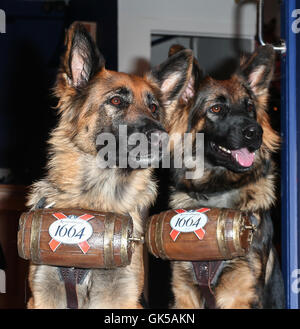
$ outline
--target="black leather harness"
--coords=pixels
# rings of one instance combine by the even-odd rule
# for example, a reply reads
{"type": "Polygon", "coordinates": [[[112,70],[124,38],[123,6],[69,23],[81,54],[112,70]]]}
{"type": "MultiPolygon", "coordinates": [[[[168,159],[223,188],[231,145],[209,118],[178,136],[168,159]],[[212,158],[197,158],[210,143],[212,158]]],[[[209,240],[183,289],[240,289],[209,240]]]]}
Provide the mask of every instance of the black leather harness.
{"type": "Polygon", "coordinates": [[[224,261],[201,261],[197,262],[192,262],[194,273],[198,283],[200,289],[201,295],[205,300],[205,308],[212,309],[216,309],[216,302],[214,293],[213,289],[222,270],[224,266],[224,261]]]}
{"type": "Polygon", "coordinates": [[[59,267],[58,270],[61,281],[63,281],[65,285],[66,296],[67,304],[67,308],[70,309],[78,309],[78,300],[76,286],[78,284],[82,284],[89,271],[88,269],[83,269],[71,267],[59,267]]]}

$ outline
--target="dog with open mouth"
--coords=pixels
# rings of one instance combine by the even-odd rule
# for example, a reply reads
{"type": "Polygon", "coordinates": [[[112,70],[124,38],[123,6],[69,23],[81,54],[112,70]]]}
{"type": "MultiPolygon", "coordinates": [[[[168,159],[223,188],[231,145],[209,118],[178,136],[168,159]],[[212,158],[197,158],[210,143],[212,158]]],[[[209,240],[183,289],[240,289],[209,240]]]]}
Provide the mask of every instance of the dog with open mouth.
{"type": "MultiPolygon", "coordinates": [[[[279,148],[280,138],[270,126],[267,110],[269,93],[268,88],[272,79],[275,55],[271,46],[260,47],[248,58],[242,59],[238,70],[229,79],[222,81],[209,77],[202,78],[198,62],[194,59],[192,77],[178,107],[168,110],[166,126],[171,138],[173,134],[192,133],[194,140],[197,133],[204,133],[204,172],[201,178],[187,179],[185,174],[187,170],[186,166],[171,169],[171,191],[170,205],[173,209],[184,208],[196,209],[202,207],[228,208],[254,212],[257,227],[249,253],[245,256],[222,261],[214,271],[213,279],[208,284],[210,290],[205,292],[198,283],[196,265],[191,262],[172,262],[172,288],[174,295],[174,308],[284,308],[283,282],[275,249],[272,244],[273,226],[269,211],[275,200],[275,167],[270,155],[279,148]]],[[[180,51],[183,47],[176,45],[170,48],[170,55],[180,51]]],[[[204,268],[211,268],[209,261],[204,268]]],[[[176,149],[176,139],[172,148],[176,149]]]]}

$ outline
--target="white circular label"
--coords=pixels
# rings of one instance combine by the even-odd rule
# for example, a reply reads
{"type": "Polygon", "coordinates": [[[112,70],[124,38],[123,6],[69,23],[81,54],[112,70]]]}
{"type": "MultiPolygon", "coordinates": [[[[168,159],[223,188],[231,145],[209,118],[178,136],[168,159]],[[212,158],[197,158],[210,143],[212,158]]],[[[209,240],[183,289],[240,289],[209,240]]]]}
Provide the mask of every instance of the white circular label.
{"type": "Polygon", "coordinates": [[[187,211],[183,213],[180,213],[171,218],[170,222],[170,226],[175,230],[181,232],[193,232],[205,226],[208,220],[207,216],[203,213],[201,213],[194,211],[187,211]]]}
{"type": "Polygon", "coordinates": [[[49,227],[48,231],[51,237],[55,240],[62,243],[67,244],[77,244],[85,241],[89,239],[93,233],[92,225],[88,222],[75,216],[70,216],[66,218],[54,221],[49,227]]]}

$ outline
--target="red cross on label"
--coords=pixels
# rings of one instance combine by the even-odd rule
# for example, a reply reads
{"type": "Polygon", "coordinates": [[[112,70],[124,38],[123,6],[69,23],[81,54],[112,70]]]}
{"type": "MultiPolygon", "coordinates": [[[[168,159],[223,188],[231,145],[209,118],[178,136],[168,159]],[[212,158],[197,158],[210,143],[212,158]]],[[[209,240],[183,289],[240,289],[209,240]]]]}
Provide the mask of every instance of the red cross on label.
{"type": "Polygon", "coordinates": [[[57,220],[50,225],[48,230],[50,235],[52,238],[49,244],[52,251],[55,252],[61,243],[68,244],[78,244],[81,250],[84,254],[87,253],[90,248],[90,246],[87,241],[93,233],[92,226],[87,222],[95,216],[87,214],[82,215],[78,217],[76,216],[67,216],[62,213],[53,213],[53,215],[57,220]]]}
{"type": "Polygon", "coordinates": [[[208,218],[204,213],[210,211],[210,208],[202,208],[195,210],[190,210],[178,209],[174,211],[178,214],[173,216],[170,221],[170,225],[172,228],[170,235],[174,243],[178,237],[180,233],[194,232],[198,239],[201,240],[204,238],[206,231],[202,228],[206,225],[208,218]]]}

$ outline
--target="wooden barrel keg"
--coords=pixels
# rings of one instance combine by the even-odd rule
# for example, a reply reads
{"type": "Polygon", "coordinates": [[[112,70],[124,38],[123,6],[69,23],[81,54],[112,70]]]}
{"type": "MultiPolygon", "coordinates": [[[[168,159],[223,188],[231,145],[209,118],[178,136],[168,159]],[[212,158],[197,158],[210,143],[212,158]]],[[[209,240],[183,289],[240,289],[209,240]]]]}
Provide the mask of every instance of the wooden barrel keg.
{"type": "Polygon", "coordinates": [[[166,211],[151,217],[148,222],[145,237],[145,241],[149,251],[155,256],[164,259],[174,260],[199,261],[229,259],[246,254],[251,244],[256,220],[250,213],[229,209],[211,208],[201,208],[194,210],[188,210],[182,209],[166,211]]]}
{"type": "Polygon", "coordinates": [[[133,249],[133,243],[132,239],[133,225],[131,217],[119,215],[112,213],[97,212],[80,209],[41,209],[33,211],[22,213],[19,221],[18,242],[18,250],[19,256],[25,259],[29,259],[35,264],[43,264],[69,267],[90,268],[111,268],[130,265],[133,249]]]}

